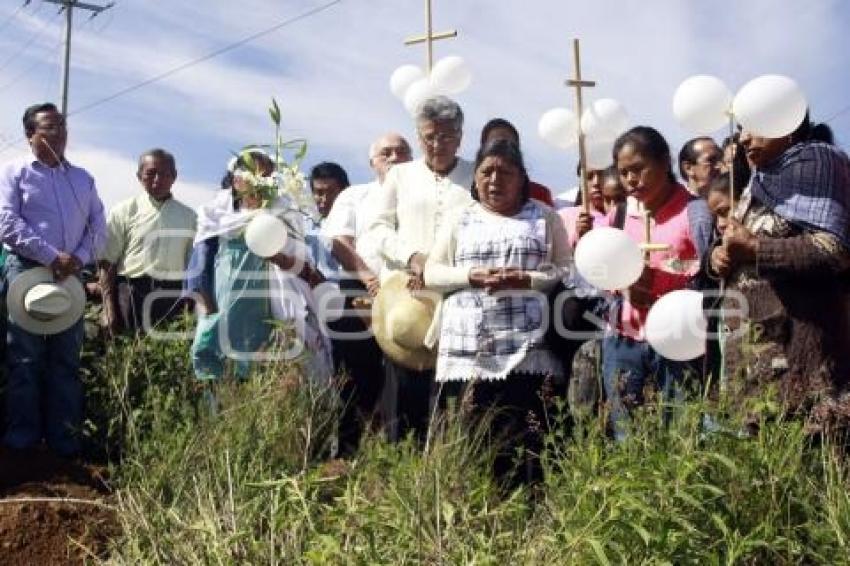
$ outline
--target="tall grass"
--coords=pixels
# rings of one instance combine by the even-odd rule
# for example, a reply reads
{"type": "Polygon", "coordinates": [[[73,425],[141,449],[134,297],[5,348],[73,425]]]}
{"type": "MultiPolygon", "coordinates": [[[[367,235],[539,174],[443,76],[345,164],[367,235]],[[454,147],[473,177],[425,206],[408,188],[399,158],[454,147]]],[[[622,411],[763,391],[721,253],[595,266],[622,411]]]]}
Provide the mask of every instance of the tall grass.
{"type": "Polygon", "coordinates": [[[307,384],[294,366],[271,366],[243,384],[226,383],[218,388],[219,411],[211,415],[189,371],[186,344],[128,340],[112,345],[94,361],[88,385],[103,410],[94,414],[89,431],[94,444],[110,446],[115,461],[116,495],[123,535],[113,543],[111,563],[296,564],[664,564],[850,564],[850,483],[847,460],[828,442],[812,442],[797,421],[764,422],[756,436],[739,435],[736,422],[720,418],[721,432],[707,434],[702,425],[707,408],[698,404],[683,406],[669,427],[659,426],[659,407],[651,405],[635,417],[628,441],[613,444],[595,420],[580,423],[570,432],[550,435],[543,459],[547,480],[535,488],[507,491],[495,483],[490,472],[495,452],[486,435],[453,416],[434,428],[426,450],[412,441],[389,445],[378,437],[367,438],[355,459],[327,462],[337,413],[335,389],[307,384]]]}

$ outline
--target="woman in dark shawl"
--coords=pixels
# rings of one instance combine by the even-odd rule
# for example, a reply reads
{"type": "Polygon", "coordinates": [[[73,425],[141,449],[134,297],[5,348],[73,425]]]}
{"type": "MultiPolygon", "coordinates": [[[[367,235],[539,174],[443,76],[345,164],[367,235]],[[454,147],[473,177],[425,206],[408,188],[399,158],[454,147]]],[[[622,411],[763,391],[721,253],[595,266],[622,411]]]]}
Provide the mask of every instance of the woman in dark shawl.
{"type": "Polygon", "coordinates": [[[808,425],[817,431],[838,423],[846,427],[850,421],[850,240],[850,158],[830,143],[831,135],[826,126],[813,126],[807,117],[790,137],[767,139],[743,130],[740,142],[754,171],[750,184],[743,193],[718,245],[711,251],[709,273],[727,280],[721,341],[724,347],[724,363],[730,397],[743,404],[744,413],[754,423],[765,414],[780,410],[807,417],[808,425]]]}

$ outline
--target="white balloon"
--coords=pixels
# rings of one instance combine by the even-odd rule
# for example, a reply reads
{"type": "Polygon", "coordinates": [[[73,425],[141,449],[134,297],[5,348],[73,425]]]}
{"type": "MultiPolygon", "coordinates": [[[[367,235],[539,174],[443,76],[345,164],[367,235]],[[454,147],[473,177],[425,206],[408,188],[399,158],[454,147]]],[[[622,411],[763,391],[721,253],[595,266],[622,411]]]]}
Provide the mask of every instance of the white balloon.
{"type": "Polygon", "coordinates": [[[682,361],[691,360],[704,354],[706,350],[707,321],[703,311],[703,296],[700,292],[692,290],[678,290],[666,294],[656,301],[648,313],[644,329],[647,341],[660,355],[671,360],[682,361]]]}
{"type": "Polygon", "coordinates": [[[807,103],[803,93],[795,81],[785,76],[777,75],[763,75],[745,84],[737,93],[733,102],[733,112],[737,121],[741,124],[742,128],[756,135],[769,138],[781,138],[794,132],[804,119],[807,109],[807,103]]]}
{"type": "Polygon", "coordinates": [[[245,238],[246,244],[250,251],[261,257],[267,258],[276,254],[282,250],[286,243],[288,235],[285,224],[278,218],[266,212],[261,212],[254,217],[247,225],[245,233],[245,238]]]}
{"type": "Polygon", "coordinates": [[[727,125],[732,104],[732,93],[724,83],[716,77],[708,75],[697,75],[689,78],[681,83],[674,94],[673,101],[673,114],[682,127],[698,135],[708,135],[727,125]]]}
{"type": "Polygon", "coordinates": [[[578,123],[575,114],[570,110],[563,108],[554,108],[544,113],[541,117],[538,124],[538,132],[541,138],[548,143],[562,149],[567,149],[577,143],[577,133],[578,123]]]}
{"type": "Polygon", "coordinates": [[[610,137],[595,138],[597,137],[585,136],[585,149],[586,165],[589,170],[598,170],[605,169],[614,164],[613,153],[613,148],[616,138],[610,137]]]}
{"type": "Polygon", "coordinates": [[[390,78],[390,90],[398,99],[403,99],[409,86],[418,80],[425,77],[424,71],[418,66],[410,64],[406,64],[395,69],[390,78]]]}
{"type": "Polygon", "coordinates": [[[472,78],[471,73],[463,58],[456,56],[449,56],[439,60],[432,68],[430,79],[435,92],[443,93],[451,95],[457,94],[468,88],[471,83],[472,78]]]}
{"type": "Polygon", "coordinates": [[[406,108],[411,115],[415,115],[420,105],[428,98],[435,95],[435,93],[429,79],[424,77],[412,83],[407,89],[404,95],[404,104],[406,108]]]}
{"type": "Polygon", "coordinates": [[[327,321],[334,321],[342,318],[344,309],[345,299],[337,285],[329,281],[325,281],[312,289],[316,303],[319,319],[327,321]]]}
{"type": "Polygon", "coordinates": [[[574,254],[575,264],[578,271],[588,282],[598,288],[611,291],[624,289],[632,285],[640,277],[644,267],[643,257],[639,247],[623,230],[607,227],[600,227],[587,232],[579,241],[574,254]]]}
{"type": "Polygon", "coordinates": [[[605,98],[594,102],[591,106],[584,111],[581,121],[582,130],[585,135],[600,138],[609,138],[614,139],[625,131],[629,124],[629,118],[624,106],[615,99],[605,98]]]}

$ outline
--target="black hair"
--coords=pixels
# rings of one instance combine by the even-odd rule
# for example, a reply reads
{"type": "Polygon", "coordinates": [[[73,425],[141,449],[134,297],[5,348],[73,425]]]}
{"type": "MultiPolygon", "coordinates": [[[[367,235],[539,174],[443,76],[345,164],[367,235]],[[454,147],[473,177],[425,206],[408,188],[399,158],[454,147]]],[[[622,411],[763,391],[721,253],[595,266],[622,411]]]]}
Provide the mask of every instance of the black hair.
{"type": "Polygon", "coordinates": [[[751,176],[751,168],[749,163],[746,158],[745,152],[739,141],[740,137],[740,133],[736,133],[732,136],[727,136],[724,140],[721,147],[725,157],[725,153],[728,147],[734,143],[735,145],[733,160],[734,181],[736,189],[741,190],[748,184],[751,176]]]}
{"type": "Polygon", "coordinates": [[[241,206],[241,198],[238,197],[233,186],[234,171],[249,169],[248,161],[245,158],[245,154],[250,154],[255,167],[262,165],[266,165],[270,169],[274,170],[274,163],[271,157],[263,151],[259,149],[246,149],[238,154],[232,167],[229,167],[222,178],[220,185],[222,190],[230,190],[235,210],[240,210],[241,206]]]}
{"type": "Polygon", "coordinates": [[[819,123],[812,126],[811,130],[810,139],[822,142],[830,145],[834,145],[834,134],[830,126],[825,123],[819,123]]]}
{"type": "MultiPolygon", "coordinates": [[[[474,171],[477,171],[480,166],[487,157],[499,157],[505,159],[519,170],[523,179],[523,183],[521,189],[521,204],[527,202],[530,195],[530,183],[522,154],[519,146],[510,140],[499,139],[479,149],[476,156],[474,171]]],[[[479,201],[477,188],[473,180],[471,191],[472,199],[479,201]]]]}
{"type": "Polygon", "coordinates": [[[235,164],[227,169],[220,182],[220,188],[225,190],[233,188],[233,172],[237,170],[245,170],[249,168],[247,161],[244,157],[246,153],[250,154],[255,166],[262,164],[274,170],[274,163],[271,157],[263,151],[258,149],[247,149],[237,154],[235,164]]]}
{"type": "MultiPolygon", "coordinates": [[[[730,178],[729,172],[720,174],[710,182],[706,193],[706,197],[712,193],[719,193],[728,197],[731,195],[730,178]]],[[[735,187],[738,187],[737,183],[735,187]]]]}
{"type": "Polygon", "coordinates": [[[517,145],[519,145],[520,136],[518,131],[512,123],[505,119],[501,118],[493,118],[486,123],[482,129],[481,134],[480,145],[483,146],[486,142],[488,136],[492,130],[499,128],[503,128],[508,130],[515,136],[517,145]]]}
{"type": "Polygon", "coordinates": [[[819,141],[830,145],[834,145],[834,136],[831,128],[825,123],[813,123],[810,119],[809,111],[807,110],[805,116],[800,124],[790,136],[792,145],[806,141],[819,141]]]}
{"type": "Polygon", "coordinates": [[[686,181],[688,180],[684,169],[684,164],[687,163],[695,164],[700,156],[696,151],[696,144],[702,141],[710,141],[714,143],[713,137],[705,136],[701,136],[688,140],[682,147],[678,156],[678,169],[681,178],[686,181]]]}
{"type": "Polygon", "coordinates": [[[43,112],[54,112],[59,113],[59,111],[55,104],[49,102],[45,102],[29,106],[25,111],[22,120],[25,134],[27,138],[30,138],[35,132],[37,126],[35,118],[38,113],[43,112]]]}
{"type": "Polygon", "coordinates": [[[166,161],[170,167],[172,175],[176,175],[176,162],[173,154],[161,148],[155,148],[145,151],[140,155],[138,163],[137,176],[141,176],[142,169],[144,164],[144,160],[149,157],[166,161]]]}
{"type": "Polygon", "coordinates": [[[668,168],[668,176],[670,181],[676,183],[676,178],[672,170],[671,159],[671,155],[668,143],[660,132],[649,126],[637,126],[632,128],[618,137],[614,144],[612,154],[614,162],[616,165],[618,155],[623,148],[628,145],[634,146],[637,151],[650,159],[666,164],[668,168]]]}
{"type": "Polygon", "coordinates": [[[350,184],[346,171],[338,164],[333,162],[321,162],[313,167],[310,173],[310,186],[312,190],[314,179],[334,179],[340,184],[342,189],[347,188],[350,184]]]}
{"type": "Polygon", "coordinates": [[[605,169],[604,169],[602,174],[603,180],[603,185],[609,179],[615,180],[625,198],[625,188],[623,185],[616,165],[612,165],[605,169]]]}

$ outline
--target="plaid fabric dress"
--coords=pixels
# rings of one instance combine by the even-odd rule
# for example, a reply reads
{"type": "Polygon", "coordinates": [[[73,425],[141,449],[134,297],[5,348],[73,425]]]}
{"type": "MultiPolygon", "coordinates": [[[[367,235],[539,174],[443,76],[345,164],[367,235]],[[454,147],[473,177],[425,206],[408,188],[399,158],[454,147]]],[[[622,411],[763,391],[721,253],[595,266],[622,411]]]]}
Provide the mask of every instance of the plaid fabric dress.
{"type": "MultiPolygon", "coordinates": [[[[548,320],[548,303],[545,295],[535,291],[513,291],[491,294],[482,289],[460,289],[444,299],[435,381],[501,380],[513,373],[560,376],[564,373],[561,364],[544,343],[543,322],[548,320]]],[[[483,211],[480,206],[470,208],[461,216],[457,230],[454,265],[467,267],[518,268],[524,270],[541,270],[548,260],[549,245],[546,240],[546,220],[541,206],[529,200],[515,217],[503,217],[483,211]]]]}

